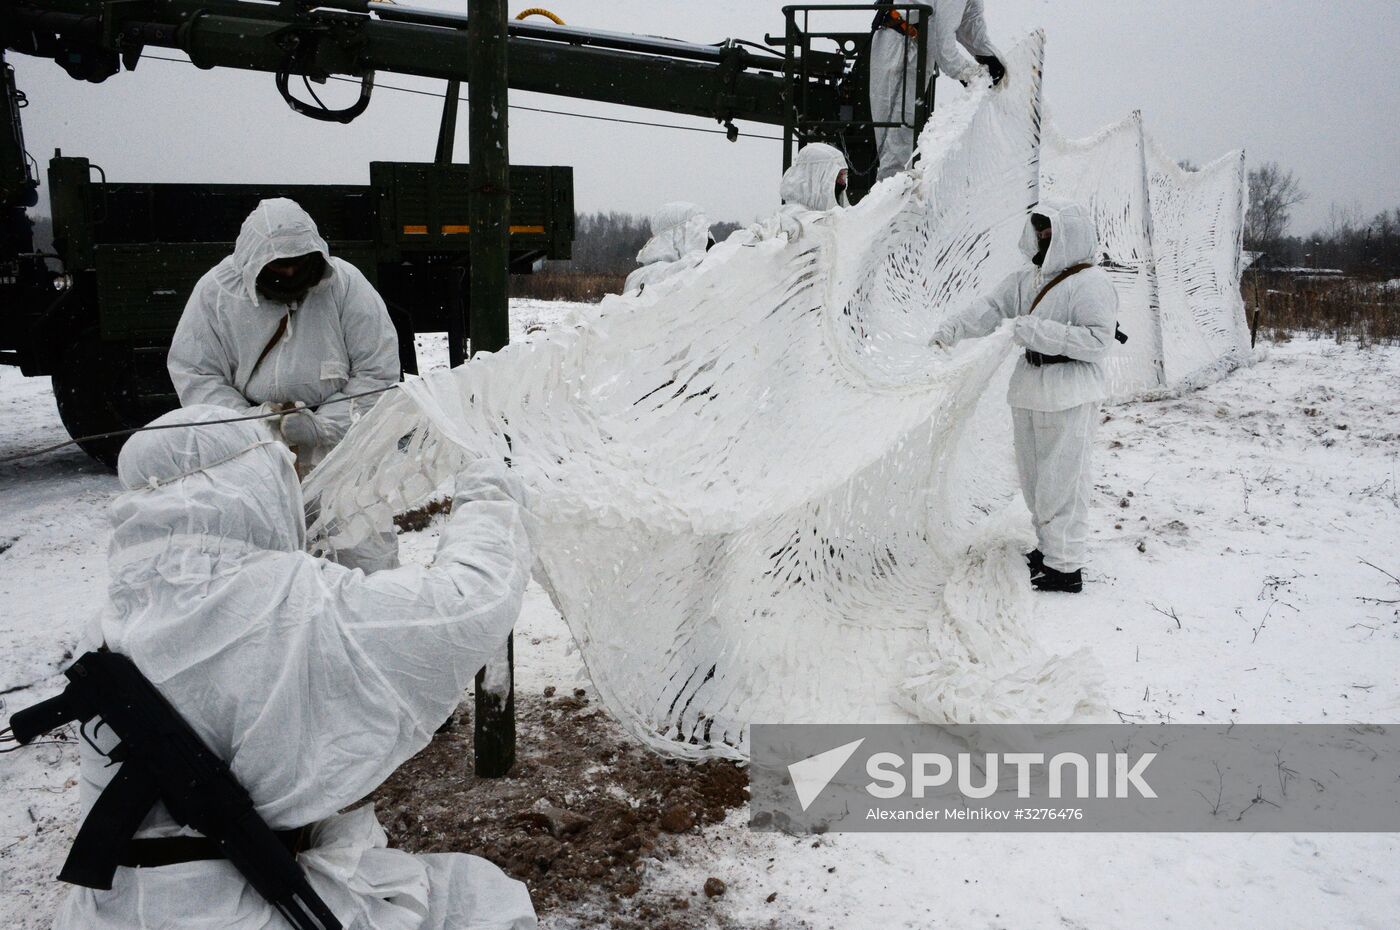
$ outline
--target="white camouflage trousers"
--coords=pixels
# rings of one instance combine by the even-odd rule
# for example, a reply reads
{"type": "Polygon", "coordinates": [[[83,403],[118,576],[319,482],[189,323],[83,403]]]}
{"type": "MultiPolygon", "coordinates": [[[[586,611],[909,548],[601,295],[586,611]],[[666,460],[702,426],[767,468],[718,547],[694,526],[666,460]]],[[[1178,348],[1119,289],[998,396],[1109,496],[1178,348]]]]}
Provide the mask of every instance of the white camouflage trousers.
{"type": "Polygon", "coordinates": [[[1023,496],[1034,520],[1039,546],[1047,566],[1058,571],[1072,572],[1083,567],[1087,558],[1088,512],[1092,481],[1090,462],[1094,434],[1099,417],[1099,402],[1091,402],[1059,411],[1047,412],[1012,408],[1016,460],[1023,496]]]}
{"type": "Polygon", "coordinates": [[[904,121],[908,127],[878,127],[874,130],[879,160],[877,180],[883,180],[903,170],[913,156],[915,139],[912,127],[919,91],[917,85],[917,45],[895,29],[881,28],[871,38],[869,88],[872,120],[878,122],[904,121]]]}

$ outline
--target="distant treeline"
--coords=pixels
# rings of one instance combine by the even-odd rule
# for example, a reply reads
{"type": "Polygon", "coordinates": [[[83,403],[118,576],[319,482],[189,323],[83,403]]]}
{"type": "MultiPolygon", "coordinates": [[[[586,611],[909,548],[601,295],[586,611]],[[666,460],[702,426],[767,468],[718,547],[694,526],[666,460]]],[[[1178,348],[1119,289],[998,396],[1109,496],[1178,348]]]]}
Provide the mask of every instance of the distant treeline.
{"type": "Polygon", "coordinates": [[[1274,266],[1336,268],[1354,276],[1370,278],[1389,279],[1400,277],[1400,207],[1378,213],[1367,222],[1337,211],[1326,230],[1309,236],[1284,236],[1271,243],[1259,243],[1274,266]]]}
{"type": "MultiPolygon", "coordinates": [[[[636,255],[650,237],[649,220],[632,214],[611,211],[577,214],[571,261],[545,261],[543,268],[534,274],[515,276],[512,280],[512,295],[518,297],[588,301],[595,301],[610,293],[619,293],[627,275],[637,267],[636,255]]],[[[710,228],[716,241],[722,241],[740,226],[736,223],[714,222],[710,228]]]]}
{"type": "Polygon", "coordinates": [[[647,219],[630,214],[612,211],[580,214],[576,217],[572,259],[567,261],[553,261],[545,263],[548,270],[588,274],[626,274],[636,266],[635,256],[650,235],[647,219]]]}
{"type": "MultiPolygon", "coordinates": [[[[576,218],[576,226],[572,260],[546,262],[546,270],[587,274],[627,274],[637,267],[636,255],[651,235],[647,218],[625,213],[612,211],[579,214],[576,218]]],[[[715,241],[721,241],[740,226],[736,223],[713,222],[711,228],[715,241]]]]}
{"type": "Polygon", "coordinates": [[[1400,276],[1400,207],[1379,212],[1368,220],[1356,209],[1346,209],[1335,204],[1331,207],[1326,228],[1310,235],[1289,235],[1292,209],[1309,198],[1296,174],[1276,162],[1265,162],[1248,171],[1249,203],[1244,232],[1244,249],[1264,253],[1267,265],[1274,267],[1336,268],[1355,276],[1387,279],[1400,276]]]}

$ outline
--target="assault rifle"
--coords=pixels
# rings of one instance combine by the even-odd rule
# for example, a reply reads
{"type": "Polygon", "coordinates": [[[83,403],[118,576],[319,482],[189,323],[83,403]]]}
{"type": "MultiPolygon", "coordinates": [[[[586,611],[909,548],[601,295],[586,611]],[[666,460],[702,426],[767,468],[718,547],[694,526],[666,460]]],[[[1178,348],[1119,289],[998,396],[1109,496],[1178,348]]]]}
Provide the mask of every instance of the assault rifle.
{"type": "Polygon", "coordinates": [[[121,765],[82,824],[59,877],[62,881],[97,889],[108,889],[137,829],[157,802],[163,803],[173,819],[207,837],[265,899],[297,930],[341,930],[341,924],[311,887],[288,846],[257,813],[249,795],[235,779],[226,763],[211,751],[189,725],[127,657],[106,650],[87,652],[64,672],[71,682],[60,695],[14,714],[10,721],[13,738],[22,745],[68,722],[100,719],[121,741],[107,756],[121,765]]]}

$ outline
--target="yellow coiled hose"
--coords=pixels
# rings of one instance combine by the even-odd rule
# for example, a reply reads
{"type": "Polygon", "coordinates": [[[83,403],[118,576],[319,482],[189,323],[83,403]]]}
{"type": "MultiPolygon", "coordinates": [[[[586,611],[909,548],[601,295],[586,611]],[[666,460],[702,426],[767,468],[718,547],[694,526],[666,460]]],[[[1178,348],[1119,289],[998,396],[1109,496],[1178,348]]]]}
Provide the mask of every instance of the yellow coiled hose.
{"type": "Polygon", "coordinates": [[[523,20],[533,15],[543,16],[558,25],[566,25],[564,20],[552,12],[543,8],[533,7],[524,10],[517,14],[515,20],[523,20]]]}

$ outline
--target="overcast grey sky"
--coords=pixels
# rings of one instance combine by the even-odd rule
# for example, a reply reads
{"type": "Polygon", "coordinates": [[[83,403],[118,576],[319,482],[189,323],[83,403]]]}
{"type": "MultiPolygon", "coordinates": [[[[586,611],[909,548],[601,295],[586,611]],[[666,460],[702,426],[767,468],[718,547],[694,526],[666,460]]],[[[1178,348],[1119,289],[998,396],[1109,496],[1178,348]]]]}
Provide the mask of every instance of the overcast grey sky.
{"type": "MultiPolygon", "coordinates": [[[[985,0],[993,39],[1006,46],[1038,26],[1048,30],[1045,96],[1053,119],[1068,136],[1083,136],[1138,109],[1167,152],[1202,163],[1242,146],[1253,164],[1272,159],[1295,171],[1311,199],[1295,211],[1294,233],[1325,227],[1333,204],[1366,217],[1400,202],[1400,0],[1053,0],[985,0]]],[[[369,111],[351,126],[325,125],[291,113],[278,98],[271,75],[197,70],[188,65],[149,61],[98,86],[72,81],[52,63],[10,55],[30,103],[23,116],[29,150],[44,163],[56,146],[99,163],[113,180],[367,182],[369,160],[431,160],[440,110],[438,100],[378,90],[369,111]]],[[[574,165],[577,208],[646,212],[665,200],[688,199],[705,205],[713,217],[746,221],[777,206],[779,143],[612,124],[515,110],[511,117],[513,163],[574,165]]],[[[781,0],[545,0],[569,25],[658,34],[705,42],[782,31],[781,0]]],[[[713,127],[712,122],[516,92],[511,103],[713,127]]],[[[382,74],[381,82],[441,90],[441,83],[382,74]]],[[[409,0],[417,6],[465,10],[465,0],[409,0]]],[[[354,97],[345,84],[328,90],[339,101],[354,97]]],[[[465,112],[457,152],[466,158],[465,112]]],[[[745,130],[777,135],[773,127],[745,126],[745,130]]],[[[938,92],[960,92],[955,83],[938,92]]]]}

